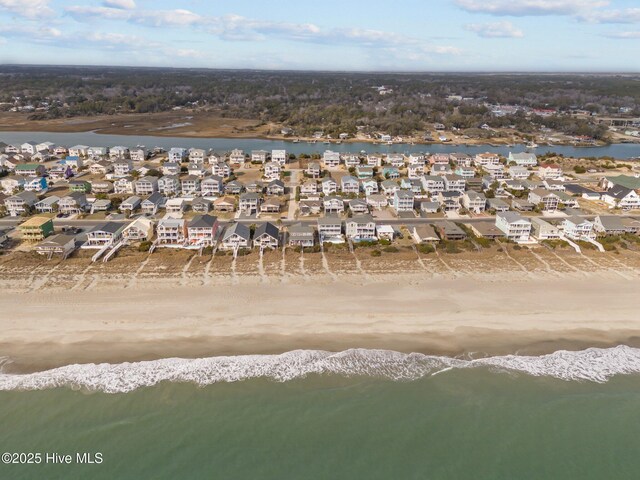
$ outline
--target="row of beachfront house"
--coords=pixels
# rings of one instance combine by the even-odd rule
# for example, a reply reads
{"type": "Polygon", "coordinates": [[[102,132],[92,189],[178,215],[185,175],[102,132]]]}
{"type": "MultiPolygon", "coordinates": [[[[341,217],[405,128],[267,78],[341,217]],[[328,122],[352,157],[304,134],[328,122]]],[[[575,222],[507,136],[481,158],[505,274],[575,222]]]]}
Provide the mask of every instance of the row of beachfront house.
{"type": "MultiPolygon", "coordinates": [[[[272,222],[262,222],[253,228],[244,223],[231,223],[224,228],[215,216],[204,214],[189,219],[177,218],[168,215],[156,222],[144,217],[128,222],[105,222],[97,225],[86,233],[86,240],[81,247],[98,249],[124,242],[153,241],[157,247],[192,248],[215,246],[221,250],[234,250],[256,248],[277,248],[285,244],[294,247],[311,247],[318,243],[341,243],[346,240],[355,242],[385,240],[392,240],[399,234],[395,227],[377,221],[369,214],[356,215],[344,221],[336,216],[327,216],[317,219],[315,227],[307,223],[299,223],[288,227],[285,232],[272,222]]],[[[509,211],[496,214],[495,223],[485,222],[468,223],[467,227],[477,236],[492,239],[506,239],[519,243],[531,243],[544,240],[595,241],[598,236],[640,233],[640,221],[618,216],[598,216],[593,221],[577,216],[565,217],[557,226],[540,217],[526,218],[517,213],[509,211]]],[[[32,217],[18,227],[24,240],[39,242],[34,248],[38,253],[67,255],[77,247],[74,237],[66,234],[54,235],[53,219],[45,217],[32,217]]],[[[421,224],[409,227],[410,234],[416,243],[434,243],[443,240],[465,240],[468,232],[458,224],[448,220],[435,220],[432,224],[421,224]]]]}

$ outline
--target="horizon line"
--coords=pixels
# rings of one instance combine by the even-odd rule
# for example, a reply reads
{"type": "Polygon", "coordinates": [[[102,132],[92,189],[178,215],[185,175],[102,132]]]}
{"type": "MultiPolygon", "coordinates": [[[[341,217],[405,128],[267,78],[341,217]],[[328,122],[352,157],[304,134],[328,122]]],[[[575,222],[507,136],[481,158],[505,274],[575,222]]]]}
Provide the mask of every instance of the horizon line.
{"type": "Polygon", "coordinates": [[[497,74],[518,75],[640,75],[640,70],[636,71],[594,70],[590,71],[580,70],[501,70],[375,70],[311,69],[292,69],[233,67],[180,67],[158,66],[122,65],[90,64],[42,64],[20,63],[0,63],[0,68],[5,67],[49,68],[53,67],[62,68],[113,68],[147,70],[161,69],[166,70],[185,71],[192,70],[270,72],[297,73],[377,74],[394,74],[405,75],[428,74],[476,74],[493,75],[497,74]]]}

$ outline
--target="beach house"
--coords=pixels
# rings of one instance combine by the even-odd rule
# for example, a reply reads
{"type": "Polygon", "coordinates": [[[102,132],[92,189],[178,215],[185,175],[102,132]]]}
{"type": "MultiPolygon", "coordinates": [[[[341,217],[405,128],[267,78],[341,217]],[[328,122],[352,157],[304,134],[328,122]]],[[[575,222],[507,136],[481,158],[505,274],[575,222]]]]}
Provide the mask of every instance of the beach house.
{"type": "Polygon", "coordinates": [[[355,215],[351,218],[347,219],[345,223],[345,233],[348,238],[354,241],[373,241],[377,240],[376,231],[376,223],[372,216],[367,214],[355,215]]]}
{"type": "Polygon", "coordinates": [[[288,158],[286,150],[272,150],[271,155],[271,161],[278,163],[281,167],[285,166],[288,160],[288,158]]]}
{"type": "Polygon", "coordinates": [[[187,228],[187,222],[185,219],[168,216],[159,220],[156,230],[158,244],[165,245],[181,246],[185,244],[188,235],[187,228]]]}
{"type": "Polygon", "coordinates": [[[53,233],[54,231],[53,219],[46,217],[41,217],[38,216],[30,218],[18,226],[18,229],[21,234],[22,239],[30,241],[41,241],[53,233]]]}
{"type": "Polygon", "coordinates": [[[514,162],[518,166],[529,167],[533,167],[537,165],[537,158],[535,154],[527,152],[515,153],[509,152],[508,159],[508,163],[514,162]]]}
{"type": "Polygon", "coordinates": [[[249,227],[241,223],[233,223],[227,227],[223,234],[219,248],[223,250],[233,250],[251,248],[252,243],[251,240],[251,233],[249,227]]]}
{"type": "Polygon", "coordinates": [[[158,191],[165,196],[169,196],[174,195],[180,192],[180,181],[178,176],[170,175],[165,175],[158,180],[158,191]]]}
{"type": "Polygon", "coordinates": [[[323,153],[322,161],[326,169],[333,169],[337,168],[340,164],[341,158],[339,153],[327,150],[323,153]]]}
{"type": "Polygon", "coordinates": [[[536,239],[541,241],[544,240],[555,240],[560,238],[560,229],[557,227],[538,217],[531,218],[532,230],[532,236],[536,239]]]}
{"type": "Polygon", "coordinates": [[[64,259],[75,250],[76,246],[75,237],[72,235],[59,234],[48,237],[35,246],[34,249],[38,254],[47,256],[49,258],[55,255],[60,255],[64,259]]]}
{"type": "Polygon", "coordinates": [[[474,213],[481,213],[485,211],[486,207],[487,200],[485,195],[481,193],[472,190],[468,190],[462,197],[462,205],[468,210],[474,213]]]}
{"type": "Polygon", "coordinates": [[[574,215],[564,219],[562,223],[562,228],[565,236],[572,240],[594,240],[596,237],[596,233],[594,229],[594,224],[588,220],[574,215]]]}
{"type": "Polygon", "coordinates": [[[507,239],[518,242],[528,242],[530,239],[531,230],[532,226],[531,221],[523,217],[519,214],[515,212],[508,212],[501,212],[496,214],[496,219],[495,223],[496,227],[502,231],[507,238],[507,239]]]}
{"type": "Polygon", "coordinates": [[[71,192],[67,195],[59,199],[58,205],[58,209],[61,213],[70,215],[73,214],[77,214],[85,212],[89,204],[86,197],[86,194],[82,192],[71,192]]]}
{"type": "Polygon", "coordinates": [[[188,238],[188,242],[193,245],[205,246],[214,245],[219,225],[217,217],[206,214],[203,215],[195,215],[189,222],[187,228],[188,238]]]}
{"type": "Polygon", "coordinates": [[[30,192],[24,191],[6,198],[4,202],[5,207],[10,216],[17,216],[25,214],[31,211],[38,199],[38,198],[35,192],[30,192]]]}
{"type": "Polygon", "coordinates": [[[538,189],[533,190],[529,192],[528,197],[528,201],[536,205],[540,205],[544,211],[555,211],[558,209],[560,202],[560,198],[556,194],[545,189],[538,189]]]}
{"type": "Polygon", "coordinates": [[[268,222],[265,222],[258,225],[254,233],[253,241],[253,245],[261,249],[269,248],[274,249],[278,248],[280,241],[280,232],[278,227],[272,223],[268,222]]]}
{"type": "Polygon", "coordinates": [[[125,240],[130,241],[145,241],[149,240],[153,237],[154,229],[154,223],[149,219],[143,217],[139,217],[127,225],[123,230],[122,235],[125,240]]]}
{"type": "Polygon", "coordinates": [[[303,247],[313,247],[315,243],[315,234],[314,229],[310,226],[299,223],[294,225],[293,225],[288,228],[288,244],[292,246],[303,247]]]}
{"type": "Polygon", "coordinates": [[[317,228],[319,237],[321,243],[327,242],[334,243],[340,243],[344,242],[342,235],[342,222],[339,217],[331,215],[317,219],[317,228]]]}
{"type": "Polygon", "coordinates": [[[107,245],[115,244],[122,236],[122,231],[124,230],[125,224],[116,222],[107,222],[94,226],[87,234],[87,240],[83,247],[96,248],[101,248],[107,245]]]}
{"type": "Polygon", "coordinates": [[[414,207],[414,200],[415,196],[413,192],[409,191],[402,190],[398,190],[394,192],[393,201],[393,208],[397,213],[402,212],[406,212],[413,211],[414,207]]]}

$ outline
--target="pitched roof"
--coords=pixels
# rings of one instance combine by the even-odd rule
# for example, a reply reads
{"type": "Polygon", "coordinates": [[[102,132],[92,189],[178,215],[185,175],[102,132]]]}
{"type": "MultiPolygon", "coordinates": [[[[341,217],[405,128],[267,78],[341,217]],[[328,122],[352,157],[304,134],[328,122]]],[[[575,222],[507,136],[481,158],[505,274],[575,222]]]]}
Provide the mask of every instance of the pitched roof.
{"type": "Polygon", "coordinates": [[[250,232],[249,227],[241,223],[233,223],[227,227],[224,233],[223,240],[226,240],[235,234],[249,241],[251,235],[250,232]]]}
{"type": "Polygon", "coordinates": [[[620,175],[615,177],[606,177],[607,180],[615,185],[623,186],[627,188],[637,190],[635,189],[640,189],[640,178],[626,175],[620,175]]]}
{"type": "Polygon", "coordinates": [[[254,233],[254,240],[266,234],[267,235],[273,238],[278,239],[279,235],[279,230],[277,226],[270,222],[266,222],[259,225],[256,229],[254,233]]]}
{"type": "Polygon", "coordinates": [[[205,214],[206,215],[197,215],[192,218],[188,226],[191,228],[213,228],[217,221],[217,217],[205,214]]]}
{"type": "Polygon", "coordinates": [[[109,233],[115,234],[125,226],[121,223],[111,222],[105,222],[107,223],[100,224],[91,229],[89,233],[103,231],[109,233]]]}

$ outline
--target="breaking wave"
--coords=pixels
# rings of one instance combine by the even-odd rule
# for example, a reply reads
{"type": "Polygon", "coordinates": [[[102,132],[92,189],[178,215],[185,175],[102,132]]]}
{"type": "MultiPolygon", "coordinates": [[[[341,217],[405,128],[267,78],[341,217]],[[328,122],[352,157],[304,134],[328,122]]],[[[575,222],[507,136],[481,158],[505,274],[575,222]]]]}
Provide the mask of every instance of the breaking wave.
{"type": "Polygon", "coordinates": [[[202,386],[223,382],[235,382],[258,378],[268,378],[281,383],[314,374],[374,377],[400,381],[411,381],[453,369],[488,368],[498,371],[519,372],[535,376],[547,376],[569,381],[573,380],[603,383],[615,375],[640,373],[640,349],[620,346],[606,349],[592,348],[581,351],[562,351],[540,356],[507,355],[469,360],[413,353],[409,354],[383,350],[352,349],[337,353],[312,350],[299,350],[277,355],[252,355],[187,359],[175,358],[119,364],[76,364],[28,374],[2,374],[2,364],[8,360],[0,361],[0,391],[19,390],[37,390],[62,387],[114,393],[121,393],[155,385],[161,382],[190,382],[202,386]]]}

